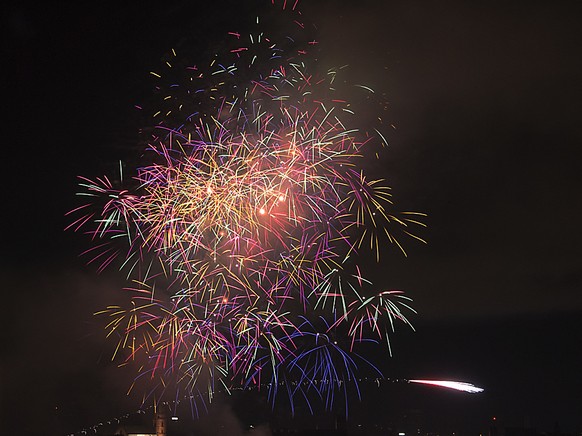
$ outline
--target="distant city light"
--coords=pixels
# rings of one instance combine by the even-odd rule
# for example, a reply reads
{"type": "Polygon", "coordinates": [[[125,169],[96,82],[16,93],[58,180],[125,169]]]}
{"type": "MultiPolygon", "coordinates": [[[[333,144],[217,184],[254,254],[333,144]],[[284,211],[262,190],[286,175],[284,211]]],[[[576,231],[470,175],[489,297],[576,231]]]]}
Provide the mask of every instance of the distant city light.
{"type": "Polygon", "coordinates": [[[436,386],[443,387],[460,391],[471,393],[480,393],[485,390],[470,383],[462,382],[451,381],[429,380],[409,380],[409,382],[414,383],[426,384],[436,386]]]}

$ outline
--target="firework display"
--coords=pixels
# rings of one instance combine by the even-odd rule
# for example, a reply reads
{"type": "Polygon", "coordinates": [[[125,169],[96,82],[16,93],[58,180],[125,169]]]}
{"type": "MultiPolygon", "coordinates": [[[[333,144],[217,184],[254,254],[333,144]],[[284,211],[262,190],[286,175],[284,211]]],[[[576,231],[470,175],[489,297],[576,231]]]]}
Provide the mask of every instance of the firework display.
{"type": "MultiPolygon", "coordinates": [[[[364,252],[379,261],[384,247],[393,246],[404,251],[400,238],[410,237],[422,240],[413,229],[421,224],[422,214],[396,211],[386,182],[366,176],[365,162],[381,150],[385,141],[379,128],[358,126],[358,113],[336,84],[339,70],[323,70],[312,53],[317,49],[295,4],[283,4],[279,12],[290,18],[286,34],[279,29],[270,35],[259,18],[250,32],[227,32],[217,50],[192,64],[173,49],[160,71],[154,71],[156,108],[140,108],[150,122],[143,164],[128,181],[121,177],[81,178],[81,198],[88,200],[71,212],[70,228],[89,233],[95,243],[86,253],[99,270],[115,265],[125,272],[130,283],[124,291],[129,298],[128,306],[110,306],[99,313],[108,317],[107,334],[119,338],[114,357],[139,368],[136,380],[148,380],[149,392],[159,398],[171,388],[211,399],[214,391],[263,385],[273,405],[281,395],[292,403],[318,397],[327,408],[346,395],[346,386],[357,384],[357,375],[365,367],[378,374],[375,363],[358,351],[362,345],[390,349],[390,336],[397,320],[408,324],[409,298],[399,291],[378,289],[365,277],[358,262],[364,252]]],[[[373,91],[364,86],[354,86],[363,99],[373,99],[373,91]]]]}

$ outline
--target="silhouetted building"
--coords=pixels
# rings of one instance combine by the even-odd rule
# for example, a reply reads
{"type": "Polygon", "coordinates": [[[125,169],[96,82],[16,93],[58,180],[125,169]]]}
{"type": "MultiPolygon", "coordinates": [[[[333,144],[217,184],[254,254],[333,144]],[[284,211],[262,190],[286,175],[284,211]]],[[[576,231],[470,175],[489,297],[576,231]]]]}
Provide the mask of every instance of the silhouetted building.
{"type": "Polygon", "coordinates": [[[167,414],[162,410],[158,410],[155,414],[153,420],[152,425],[123,425],[119,427],[115,433],[116,436],[167,436],[167,414]]]}

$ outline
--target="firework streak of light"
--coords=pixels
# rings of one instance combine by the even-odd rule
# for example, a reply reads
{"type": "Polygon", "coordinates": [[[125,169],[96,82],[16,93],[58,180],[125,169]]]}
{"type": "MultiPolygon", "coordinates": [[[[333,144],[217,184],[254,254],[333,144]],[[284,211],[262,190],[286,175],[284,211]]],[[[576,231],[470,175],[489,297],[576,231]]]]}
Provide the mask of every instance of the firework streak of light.
{"type": "MultiPolygon", "coordinates": [[[[119,339],[113,358],[138,367],[136,382],[147,380],[148,394],[159,399],[177,389],[190,394],[204,392],[208,401],[218,389],[267,385],[272,404],[281,393],[293,401],[317,397],[330,409],[338,398],[347,399],[346,385],[357,385],[357,373],[365,367],[380,373],[358,350],[369,343],[390,351],[390,336],[398,320],[410,325],[405,313],[414,311],[401,291],[377,290],[363,275],[357,260],[367,251],[379,262],[382,249],[392,244],[404,253],[401,237],[418,238],[413,228],[423,226],[421,213],[395,211],[389,185],[365,175],[363,156],[374,156],[386,141],[379,128],[357,128],[357,111],[335,86],[338,69],[322,72],[310,50],[316,50],[316,41],[301,36],[306,26],[296,7],[283,7],[291,18],[290,34],[284,37],[268,36],[259,19],[250,33],[228,32],[220,50],[196,65],[183,61],[173,49],[161,71],[152,72],[158,102],[154,110],[143,109],[150,121],[144,164],[128,182],[119,177],[80,178],[82,205],[70,212],[72,229],[88,232],[96,244],[85,253],[100,272],[114,263],[124,270],[131,284],[124,290],[131,299],[127,306],[113,305],[98,313],[108,318],[107,333],[119,339]]],[[[374,101],[374,92],[366,86],[355,86],[366,101],[374,101]]]]}
{"type": "Polygon", "coordinates": [[[415,383],[435,386],[447,388],[469,393],[480,393],[485,390],[470,383],[453,381],[431,380],[409,380],[410,383],[415,383]]]}

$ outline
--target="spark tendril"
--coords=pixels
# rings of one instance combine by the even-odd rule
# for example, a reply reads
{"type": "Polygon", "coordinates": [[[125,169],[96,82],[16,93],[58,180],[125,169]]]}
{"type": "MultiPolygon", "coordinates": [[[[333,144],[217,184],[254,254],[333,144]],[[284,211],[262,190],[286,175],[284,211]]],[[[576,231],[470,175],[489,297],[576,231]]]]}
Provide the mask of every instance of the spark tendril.
{"type": "MultiPolygon", "coordinates": [[[[143,164],[131,180],[119,187],[109,178],[81,179],[81,196],[89,201],[71,212],[71,229],[87,231],[97,244],[85,253],[100,271],[116,263],[132,283],[125,290],[131,298],[128,307],[111,306],[98,313],[108,317],[107,335],[119,337],[115,355],[139,367],[137,380],[149,378],[150,393],[160,398],[171,385],[190,393],[203,391],[210,401],[216,389],[266,385],[271,403],[282,393],[292,402],[314,396],[330,409],[339,395],[345,398],[348,383],[357,387],[357,374],[365,366],[380,375],[375,365],[357,352],[363,343],[388,344],[396,320],[411,325],[405,313],[414,313],[408,298],[398,291],[378,291],[361,273],[357,257],[369,251],[379,262],[384,245],[394,245],[404,252],[401,237],[420,239],[413,229],[423,225],[421,213],[395,211],[390,189],[383,180],[370,178],[363,167],[370,150],[386,141],[378,130],[358,129],[356,111],[336,86],[338,69],[319,74],[320,65],[308,54],[315,45],[314,39],[284,38],[281,43],[261,29],[257,19],[258,31],[227,33],[227,41],[207,64],[192,65],[181,61],[173,49],[162,71],[152,72],[160,102],[150,115],[153,122],[143,164]]],[[[285,8],[299,30],[306,28],[295,6],[285,8]]],[[[358,92],[373,93],[369,87],[357,85],[358,92]]]]}

